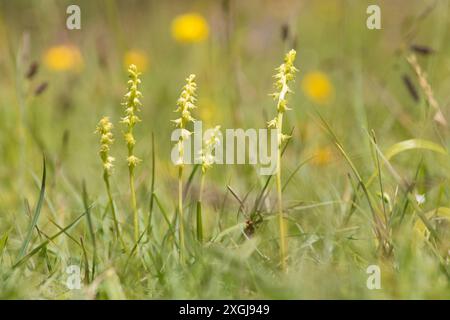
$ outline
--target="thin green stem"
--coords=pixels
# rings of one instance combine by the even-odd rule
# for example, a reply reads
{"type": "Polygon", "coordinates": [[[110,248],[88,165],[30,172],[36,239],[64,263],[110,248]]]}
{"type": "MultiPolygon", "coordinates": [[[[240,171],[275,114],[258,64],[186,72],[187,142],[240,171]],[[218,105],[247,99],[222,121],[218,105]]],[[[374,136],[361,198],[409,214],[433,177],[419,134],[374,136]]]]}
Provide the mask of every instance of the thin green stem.
{"type": "Polygon", "coordinates": [[[283,214],[282,195],[281,172],[281,141],[282,127],[283,113],[279,113],[277,119],[278,140],[277,157],[276,185],[277,187],[278,209],[279,230],[280,242],[280,251],[281,267],[284,272],[286,269],[287,247],[286,227],[283,214]]]}
{"type": "Polygon", "coordinates": [[[150,197],[149,210],[147,229],[150,237],[152,230],[152,223],[151,225],[152,219],[153,207],[154,203],[155,177],[155,147],[154,138],[154,134],[152,131],[152,169],[150,197]]]}
{"type": "Polygon", "coordinates": [[[112,195],[110,186],[109,177],[106,172],[105,174],[104,172],[104,180],[106,187],[108,197],[112,215],[114,225],[117,237],[119,240],[122,246],[123,250],[127,251],[126,248],[124,241],[121,234],[118,221],[114,203],[112,195]]]}
{"type": "Polygon", "coordinates": [[[134,239],[135,243],[138,243],[139,237],[139,227],[138,214],[136,196],[135,192],[134,179],[134,167],[130,166],[129,169],[130,185],[131,199],[131,203],[133,212],[134,232],[134,239]]]}
{"type": "Polygon", "coordinates": [[[200,184],[199,195],[197,205],[197,239],[201,244],[203,241],[203,228],[202,209],[202,198],[204,183],[205,177],[205,173],[202,172],[200,184]]]}
{"type": "Polygon", "coordinates": [[[183,260],[184,242],[184,226],[183,205],[183,184],[182,180],[183,172],[183,166],[179,166],[178,179],[178,201],[179,223],[179,231],[180,253],[180,259],[183,260]]]}
{"type": "Polygon", "coordinates": [[[206,174],[202,172],[201,177],[200,183],[199,196],[199,202],[202,202],[202,197],[204,185],[205,175],[206,174]]]}

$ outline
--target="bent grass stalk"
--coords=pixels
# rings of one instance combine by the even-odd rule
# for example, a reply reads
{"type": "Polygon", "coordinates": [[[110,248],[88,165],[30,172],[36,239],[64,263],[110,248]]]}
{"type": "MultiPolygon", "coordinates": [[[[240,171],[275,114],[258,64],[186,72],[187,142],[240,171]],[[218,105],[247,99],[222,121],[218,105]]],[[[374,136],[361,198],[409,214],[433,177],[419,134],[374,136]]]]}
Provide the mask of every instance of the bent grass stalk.
{"type": "Polygon", "coordinates": [[[140,99],[142,96],[141,92],[138,90],[138,86],[141,82],[139,78],[140,73],[135,65],[129,65],[128,71],[130,80],[128,82],[128,91],[125,95],[125,101],[123,104],[125,107],[125,117],[122,118],[121,122],[127,126],[124,135],[128,150],[128,156],[127,160],[129,171],[129,176],[131,199],[131,204],[133,212],[134,238],[135,243],[138,243],[139,239],[139,221],[136,198],[134,179],[134,169],[141,160],[134,155],[134,149],[136,142],[133,134],[133,130],[136,123],[141,121],[136,114],[142,105],[140,99]]]}
{"type": "Polygon", "coordinates": [[[183,260],[184,248],[185,246],[184,241],[184,227],[183,204],[183,179],[182,181],[184,164],[184,141],[189,138],[192,133],[185,128],[189,122],[194,122],[195,120],[191,115],[191,110],[196,108],[195,104],[196,100],[196,92],[197,86],[195,82],[195,75],[191,74],[186,80],[186,84],[183,88],[177,103],[177,108],[174,112],[180,113],[180,117],[172,121],[175,125],[175,126],[181,130],[180,137],[177,143],[179,157],[176,162],[178,169],[178,197],[179,245],[180,260],[183,260]]]}
{"type": "Polygon", "coordinates": [[[283,214],[282,195],[281,172],[281,161],[282,145],[284,141],[288,140],[291,137],[282,133],[283,115],[286,110],[290,110],[287,106],[287,94],[291,92],[288,83],[294,79],[295,72],[299,71],[293,65],[296,55],[296,50],[291,50],[285,55],[284,63],[277,68],[277,74],[273,77],[276,79],[275,84],[276,92],[272,94],[272,95],[277,102],[277,115],[275,118],[268,122],[268,127],[277,129],[278,138],[276,176],[277,198],[278,217],[280,241],[280,257],[282,270],[286,271],[287,249],[288,245],[287,242],[286,227],[283,214]]]}

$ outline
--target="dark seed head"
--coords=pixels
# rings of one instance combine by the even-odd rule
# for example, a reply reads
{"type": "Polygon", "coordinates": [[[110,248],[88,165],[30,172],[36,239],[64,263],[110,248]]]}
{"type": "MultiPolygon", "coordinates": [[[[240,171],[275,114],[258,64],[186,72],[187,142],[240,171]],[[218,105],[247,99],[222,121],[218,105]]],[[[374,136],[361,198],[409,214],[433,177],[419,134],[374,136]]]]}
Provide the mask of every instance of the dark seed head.
{"type": "Polygon", "coordinates": [[[422,45],[412,44],[410,47],[411,50],[416,53],[422,55],[427,55],[435,53],[435,50],[430,47],[422,45]]]}
{"type": "Polygon", "coordinates": [[[289,26],[287,24],[283,24],[281,27],[281,37],[283,41],[286,41],[288,39],[289,35],[289,26]]]}
{"type": "Polygon", "coordinates": [[[418,102],[419,100],[419,95],[417,90],[415,86],[412,81],[408,75],[404,74],[402,77],[403,82],[409,93],[415,102],[418,102]]]}
{"type": "Polygon", "coordinates": [[[30,80],[37,74],[39,68],[39,64],[35,61],[29,66],[27,73],[26,71],[26,78],[30,80]]]}
{"type": "Polygon", "coordinates": [[[44,82],[42,83],[36,88],[34,93],[36,97],[37,96],[41,94],[46,90],[48,86],[48,82],[44,82]]]}

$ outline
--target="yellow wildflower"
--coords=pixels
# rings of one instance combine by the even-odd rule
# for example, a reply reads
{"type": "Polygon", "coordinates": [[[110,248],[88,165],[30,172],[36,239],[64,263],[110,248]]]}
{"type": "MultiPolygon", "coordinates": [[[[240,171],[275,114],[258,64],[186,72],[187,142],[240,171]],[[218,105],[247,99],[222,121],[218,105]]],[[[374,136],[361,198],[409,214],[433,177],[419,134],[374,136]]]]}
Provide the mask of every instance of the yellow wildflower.
{"type": "Polygon", "coordinates": [[[211,126],[215,123],[219,122],[223,122],[223,116],[222,111],[223,107],[217,105],[214,101],[209,98],[204,98],[206,99],[199,99],[198,103],[199,105],[199,116],[205,125],[211,126]]]}
{"type": "Polygon", "coordinates": [[[309,73],[304,76],[302,83],[302,88],[305,95],[311,100],[316,103],[320,104],[324,104],[329,103],[332,99],[334,95],[334,88],[327,75],[319,71],[315,71],[309,73]]]}
{"type": "Polygon", "coordinates": [[[205,106],[200,109],[200,117],[204,123],[208,124],[209,125],[212,121],[214,118],[214,111],[215,111],[211,105],[209,104],[205,104],[205,106]]]}
{"type": "Polygon", "coordinates": [[[57,71],[78,71],[83,67],[83,62],[81,54],[79,50],[76,46],[68,45],[57,45],[59,46],[54,46],[47,50],[44,55],[44,63],[50,70],[57,71]]]}
{"type": "Polygon", "coordinates": [[[313,156],[312,163],[315,165],[319,166],[323,166],[329,164],[331,161],[333,156],[333,152],[329,146],[325,146],[327,147],[322,147],[318,148],[314,151],[313,156]]]}
{"type": "Polygon", "coordinates": [[[172,22],[172,37],[177,41],[183,43],[193,43],[205,41],[209,34],[209,27],[207,22],[203,16],[199,14],[195,13],[189,13],[176,16],[172,22]]]}
{"type": "Polygon", "coordinates": [[[143,72],[146,71],[149,65],[149,61],[148,57],[145,52],[135,49],[131,49],[133,50],[130,50],[125,53],[123,61],[125,68],[128,68],[131,64],[136,65],[137,69],[143,72]]]}

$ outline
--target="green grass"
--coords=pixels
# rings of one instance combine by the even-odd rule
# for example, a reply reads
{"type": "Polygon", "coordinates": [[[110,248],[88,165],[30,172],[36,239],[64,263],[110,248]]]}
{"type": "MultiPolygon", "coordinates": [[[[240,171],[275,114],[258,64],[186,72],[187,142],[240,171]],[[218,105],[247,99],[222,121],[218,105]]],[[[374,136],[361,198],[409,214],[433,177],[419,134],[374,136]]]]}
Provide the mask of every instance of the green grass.
{"type": "Polygon", "coordinates": [[[69,32],[64,28],[65,10],[70,1],[48,1],[46,8],[26,0],[0,3],[0,124],[0,298],[91,299],[207,298],[294,299],[324,298],[389,299],[448,299],[450,295],[450,193],[449,127],[434,121],[435,110],[430,106],[415,73],[406,60],[411,43],[433,47],[434,54],[416,55],[444,115],[448,119],[448,101],[450,37],[449,4],[444,1],[430,7],[422,1],[381,2],[383,30],[373,31],[365,28],[367,1],[323,1],[293,1],[284,6],[271,1],[264,6],[255,1],[208,2],[80,1],[83,29],[69,32]],[[288,104],[292,110],[284,118],[284,128],[292,137],[281,151],[282,163],[281,188],[287,236],[287,272],[281,272],[276,176],[260,176],[255,165],[214,165],[203,177],[199,166],[184,166],[182,192],[179,197],[178,170],[170,161],[173,111],[186,75],[196,73],[198,107],[193,114],[209,127],[236,128],[263,128],[276,110],[271,96],[274,70],[291,47],[297,50],[297,73],[288,104]],[[135,228],[127,164],[127,150],[119,122],[123,115],[122,98],[126,88],[127,73],[122,60],[125,51],[136,47],[148,55],[150,66],[142,75],[142,121],[133,131],[137,143],[133,151],[142,161],[133,171],[139,229],[135,228]],[[198,11],[209,21],[210,35],[204,43],[179,44],[170,35],[171,20],[181,12],[198,11]],[[65,40],[79,47],[85,64],[80,72],[52,72],[42,62],[46,49],[65,40]],[[106,114],[115,125],[111,155],[117,159],[106,191],[98,148],[98,136],[93,133],[99,119],[106,114]],[[305,75],[317,69],[326,74],[335,89],[332,101],[319,105],[304,92],[301,85],[305,75]],[[69,290],[66,285],[68,265],[79,265],[82,278],[82,290],[69,290]],[[366,268],[375,264],[381,266],[381,290],[368,290],[366,268]],[[184,222],[184,259],[180,261],[178,200],[182,203],[184,222]],[[407,74],[420,97],[417,102],[401,79],[407,74]],[[37,74],[30,79],[25,74],[34,60],[40,64],[37,74]],[[329,160],[318,162],[317,150],[330,149],[329,160]],[[282,24],[290,25],[286,40],[281,37],[282,24]],[[46,81],[49,87],[37,96],[34,91],[46,81]],[[111,210],[115,210],[121,233],[119,237],[111,210]],[[425,194],[425,202],[419,204],[417,196],[425,194]]]}

